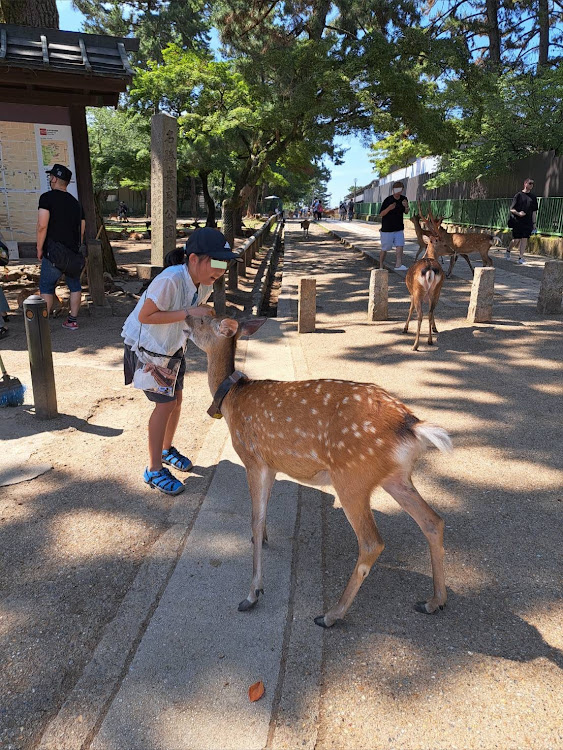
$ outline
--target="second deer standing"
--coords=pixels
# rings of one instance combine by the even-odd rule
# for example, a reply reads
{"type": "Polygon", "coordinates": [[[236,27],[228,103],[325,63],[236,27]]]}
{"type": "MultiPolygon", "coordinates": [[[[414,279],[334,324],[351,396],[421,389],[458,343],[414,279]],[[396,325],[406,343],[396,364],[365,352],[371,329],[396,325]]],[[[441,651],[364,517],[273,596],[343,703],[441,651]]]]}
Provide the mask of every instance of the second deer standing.
{"type": "Polygon", "coordinates": [[[438,333],[435,321],[434,314],[444,280],[444,272],[437,258],[439,254],[440,244],[429,240],[426,246],[426,257],[415,262],[408,270],[405,281],[411,298],[410,308],[403,332],[407,333],[413,310],[417,311],[417,330],[413,350],[418,350],[421,326],[423,317],[423,302],[428,302],[429,309],[428,316],[429,328],[428,345],[433,345],[432,332],[438,333]]]}
{"type": "Polygon", "coordinates": [[[338,380],[314,380],[295,382],[247,379],[239,373],[234,376],[236,341],[242,335],[252,335],[266,320],[256,319],[240,323],[225,316],[186,319],[189,336],[196,345],[207,353],[209,386],[214,398],[214,409],[219,409],[227,421],[233,446],[245,466],[252,503],[253,573],[248,596],[238,605],[241,612],[253,608],[263,590],[263,542],[266,536],[266,510],[276,473],[282,472],[305,484],[320,486],[332,484],[358,540],[359,554],[355,568],[338,602],[314,621],[322,627],[329,627],[345,615],[372,566],[383,550],[384,544],[375,523],[370,506],[371,492],[381,485],[419,525],[429,544],[434,587],[433,597],[416,605],[418,611],[429,614],[443,608],[447,600],[444,574],[443,521],[422,498],[411,481],[411,474],[417,460],[427,446],[433,445],[441,450],[451,450],[451,442],[445,430],[422,422],[402,403],[376,385],[338,380]]]}

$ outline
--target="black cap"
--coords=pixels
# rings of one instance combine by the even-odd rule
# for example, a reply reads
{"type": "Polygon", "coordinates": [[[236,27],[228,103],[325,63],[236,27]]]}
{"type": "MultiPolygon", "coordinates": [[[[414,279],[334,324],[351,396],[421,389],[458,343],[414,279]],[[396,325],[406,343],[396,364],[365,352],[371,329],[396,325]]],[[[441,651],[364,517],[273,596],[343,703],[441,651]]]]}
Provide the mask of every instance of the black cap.
{"type": "Polygon", "coordinates": [[[211,227],[203,227],[193,232],[188,239],[185,245],[185,252],[187,256],[192,253],[200,255],[206,255],[213,259],[225,261],[232,260],[243,261],[240,255],[233,252],[224,235],[218,230],[211,227]]]}
{"type": "Polygon", "coordinates": [[[68,168],[61,164],[55,163],[52,168],[46,171],[47,174],[51,174],[63,180],[63,181],[70,182],[72,177],[72,172],[68,168]]]}

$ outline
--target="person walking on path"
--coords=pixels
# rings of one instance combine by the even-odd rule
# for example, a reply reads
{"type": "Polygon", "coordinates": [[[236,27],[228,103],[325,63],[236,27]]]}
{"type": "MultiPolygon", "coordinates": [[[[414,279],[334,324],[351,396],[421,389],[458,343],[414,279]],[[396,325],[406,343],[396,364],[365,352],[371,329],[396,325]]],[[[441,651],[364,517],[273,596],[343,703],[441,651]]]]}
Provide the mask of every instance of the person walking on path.
{"type": "Polygon", "coordinates": [[[347,212],[346,203],[342,200],[339,205],[339,215],[340,221],[345,221],[347,212]]]}
{"type": "Polygon", "coordinates": [[[381,222],[380,239],[381,237],[380,266],[383,270],[386,253],[395,247],[396,251],[396,259],[395,270],[406,270],[406,266],[403,264],[402,259],[404,244],[404,223],[403,218],[405,213],[409,212],[409,206],[407,198],[402,193],[404,186],[402,182],[394,182],[392,188],[392,194],[383,201],[380,212],[381,222]]]}
{"type": "Polygon", "coordinates": [[[172,395],[159,394],[160,389],[144,390],[146,397],[155,404],[148,425],[149,462],[143,474],[144,483],[169,495],[177,495],[186,488],[162,463],[171,466],[182,473],[192,469],[192,462],[174,447],[173,442],[181,413],[183,384],[185,372],[184,353],[187,341],[184,322],[187,315],[198,317],[214,314],[212,309],[204,305],[213,291],[213,283],[225,273],[228,261],[239,258],[232,251],[224,235],[217,229],[205,227],[195,231],[186,242],[184,254],[170,254],[173,265],[164,269],[151,283],[125,322],[121,334],[124,340],[124,364],[125,384],[136,384],[135,371],[146,372],[150,362],[159,357],[169,373],[174,363],[179,366],[175,383],[168,390],[172,395]]]}
{"type": "Polygon", "coordinates": [[[348,210],[348,221],[352,221],[354,217],[354,202],[351,198],[348,202],[347,206],[348,210]]]}
{"type": "Polygon", "coordinates": [[[538,204],[536,196],[531,191],[534,186],[534,182],[531,178],[527,178],[524,182],[522,190],[514,196],[510,209],[509,226],[512,230],[512,240],[506,252],[506,259],[510,260],[510,253],[512,248],[519,248],[519,255],[518,264],[525,264],[524,255],[528,240],[531,235],[536,228],[536,219],[538,208],[538,204]]]}
{"type": "MultiPolygon", "coordinates": [[[[63,245],[69,253],[79,253],[84,238],[85,226],[85,217],[83,209],[78,200],[67,191],[73,173],[65,166],[55,163],[52,168],[48,171],[50,190],[40,196],[39,203],[36,239],[37,245],[37,257],[41,262],[39,289],[41,297],[46,301],[49,314],[54,302],[55,287],[63,272],[50,261],[50,254],[56,243],[63,245]]],[[[61,325],[68,330],[78,330],[77,318],[81,302],[81,288],[80,275],[76,277],[65,274],[65,280],[70,292],[70,310],[67,320],[61,325]]]]}

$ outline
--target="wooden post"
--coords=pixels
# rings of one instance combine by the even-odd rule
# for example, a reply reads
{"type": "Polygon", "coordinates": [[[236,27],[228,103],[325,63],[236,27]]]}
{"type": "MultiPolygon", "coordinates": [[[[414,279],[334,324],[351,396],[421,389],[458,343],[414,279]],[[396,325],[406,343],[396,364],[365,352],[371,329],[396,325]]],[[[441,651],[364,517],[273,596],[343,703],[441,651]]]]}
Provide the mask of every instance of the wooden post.
{"type": "Polygon", "coordinates": [[[389,272],[384,269],[375,269],[371,271],[370,278],[368,308],[368,321],[379,321],[388,319],[388,278],[389,272]]]}
{"type": "Polygon", "coordinates": [[[56,391],[55,384],[50,330],[46,302],[38,295],[32,295],[23,302],[25,329],[28,347],[35,409],[35,416],[39,419],[50,419],[58,416],[56,391]]]}
{"type": "Polygon", "coordinates": [[[88,256],[87,261],[88,283],[90,296],[94,305],[100,307],[106,305],[104,286],[102,248],[100,240],[89,240],[88,245],[88,256]]]}
{"type": "Polygon", "coordinates": [[[316,317],[316,278],[301,278],[299,281],[298,306],[298,333],[310,333],[315,331],[316,317]]]}
{"type": "Polygon", "coordinates": [[[95,203],[92,180],[88,135],[86,120],[85,107],[77,105],[70,105],[69,110],[73,141],[73,145],[76,173],[76,179],[79,199],[85,213],[86,225],[85,236],[87,240],[95,238],[97,233],[95,203]]]}
{"type": "Polygon", "coordinates": [[[467,318],[469,322],[475,323],[492,321],[495,269],[492,267],[480,267],[475,269],[467,318]]]}

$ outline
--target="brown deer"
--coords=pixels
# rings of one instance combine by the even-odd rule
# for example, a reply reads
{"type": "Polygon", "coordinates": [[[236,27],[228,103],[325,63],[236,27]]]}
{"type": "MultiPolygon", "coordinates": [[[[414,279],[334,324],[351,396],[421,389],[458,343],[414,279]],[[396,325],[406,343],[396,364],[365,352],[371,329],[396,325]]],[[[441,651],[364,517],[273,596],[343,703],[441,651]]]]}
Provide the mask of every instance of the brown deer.
{"type": "Polygon", "coordinates": [[[365,578],[385,547],[370,510],[370,495],[377,486],[382,486],[419,525],[429,544],[434,586],[433,596],[427,601],[415,604],[417,611],[429,614],[445,607],[446,595],[443,562],[443,521],[423,499],[412,483],[411,476],[415,463],[426,447],[432,444],[442,451],[451,450],[451,441],[445,429],[421,422],[405,405],[376,385],[338,380],[314,380],[295,382],[250,379],[235,371],[235,351],[238,338],[255,332],[266,320],[259,318],[240,323],[223,315],[215,317],[186,318],[189,337],[208,356],[208,381],[214,400],[208,413],[226,418],[234,448],[245,466],[252,504],[253,574],[248,596],[239,605],[240,612],[252,609],[263,591],[262,558],[266,527],[266,510],[276,473],[283,472],[305,484],[316,486],[332,484],[358,540],[359,554],[355,568],[339,601],[314,621],[321,627],[330,627],[347,612],[365,578]]]}
{"type": "Polygon", "coordinates": [[[443,247],[442,243],[429,240],[426,247],[426,257],[415,262],[408,270],[405,280],[411,299],[410,308],[403,332],[407,333],[412,314],[415,309],[417,313],[417,331],[412,351],[418,351],[421,326],[423,317],[422,302],[428,302],[429,307],[428,318],[429,326],[428,345],[433,346],[432,331],[438,333],[435,322],[434,311],[439,298],[444,280],[444,272],[437,259],[443,247]]]}
{"type": "Polygon", "coordinates": [[[449,233],[441,224],[441,219],[436,219],[429,210],[428,218],[430,230],[434,238],[442,242],[450,248],[452,252],[447,277],[451,275],[457,259],[457,255],[463,255],[469,264],[474,275],[474,272],[469,261],[468,255],[474,253],[478,253],[482,260],[483,266],[493,266],[493,262],[489,255],[490,246],[500,244],[500,242],[497,238],[490,234],[474,232],[470,233],[449,233]]]}
{"type": "MultiPolygon", "coordinates": [[[[419,200],[418,204],[419,210],[419,214],[415,214],[411,217],[417,237],[419,248],[415,256],[415,262],[421,253],[426,254],[426,245],[428,241],[425,237],[428,238],[438,239],[437,234],[435,229],[422,229],[420,222],[421,215],[427,226],[433,227],[432,219],[439,228],[442,222],[442,217],[434,218],[429,211],[429,217],[424,217],[422,213],[419,200]]],[[[436,247],[436,257],[450,256],[450,268],[448,274],[448,278],[453,268],[452,261],[456,254],[455,250],[447,244],[443,243],[438,247],[436,247]]],[[[468,264],[473,276],[474,270],[467,253],[457,253],[462,256],[468,264]]]]}
{"type": "Polygon", "coordinates": [[[307,238],[309,235],[310,220],[304,219],[300,224],[301,227],[304,231],[304,236],[307,238]]]}

